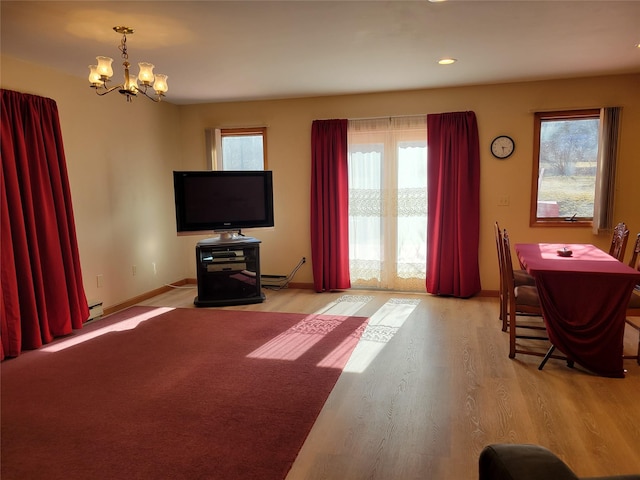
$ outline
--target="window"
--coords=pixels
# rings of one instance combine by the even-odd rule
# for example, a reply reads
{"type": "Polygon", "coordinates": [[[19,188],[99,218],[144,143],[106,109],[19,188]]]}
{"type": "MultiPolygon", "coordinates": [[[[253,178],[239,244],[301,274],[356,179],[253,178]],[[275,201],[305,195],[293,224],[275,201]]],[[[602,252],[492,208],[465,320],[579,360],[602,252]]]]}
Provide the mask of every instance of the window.
{"type": "Polygon", "coordinates": [[[610,177],[615,165],[615,153],[607,153],[606,144],[612,142],[604,139],[604,130],[611,130],[610,122],[603,122],[603,110],[597,109],[584,110],[536,113],[534,128],[534,151],[531,212],[531,225],[591,225],[594,219],[594,211],[598,211],[603,204],[612,192],[607,193],[602,185],[601,176],[605,174],[610,177]]]}
{"type": "Polygon", "coordinates": [[[408,117],[402,118],[359,120],[350,121],[348,138],[350,276],[353,287],[360,287],[414,291],[423,291],[426,277],[427,186],[426,117],[408,117]]]}
{"type": "Polygon", "coordinates": [[[266,139],[266,127],[256,127],[254,128],[237,128],[207,129],[206,136],[209,168],[213,170],[267,170],[266,139]]]}

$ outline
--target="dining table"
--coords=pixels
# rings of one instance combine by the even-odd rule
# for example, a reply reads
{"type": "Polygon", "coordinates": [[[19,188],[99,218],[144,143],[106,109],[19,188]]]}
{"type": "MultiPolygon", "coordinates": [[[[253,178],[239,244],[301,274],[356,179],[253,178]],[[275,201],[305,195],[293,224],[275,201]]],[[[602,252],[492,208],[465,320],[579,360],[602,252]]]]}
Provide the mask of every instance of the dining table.
{"type": "Polygon", "coordinates": [[[577,363],[596,374],[609,377],[624,377],[623,358],[623,349],[626,309],[635,286],[640,282],[640,272],[621,262],[592,244],[519,243],[514,245],[521,267],[534,277],[538,291],[543,318],[551,344],[566,355],[568,359],[577,363]]]}

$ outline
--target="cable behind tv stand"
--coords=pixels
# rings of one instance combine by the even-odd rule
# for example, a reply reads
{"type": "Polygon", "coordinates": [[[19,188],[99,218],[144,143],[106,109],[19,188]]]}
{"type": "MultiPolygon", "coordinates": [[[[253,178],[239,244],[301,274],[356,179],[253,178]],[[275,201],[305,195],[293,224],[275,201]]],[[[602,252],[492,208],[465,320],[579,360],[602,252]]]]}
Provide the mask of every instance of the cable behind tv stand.
{"type": "Polygon", "coordinates": [[[198,295],[194,300],[194,304],[199,307],[208,307],[250,304],[263,302],[265,298],[261,288],[261,282],[259,248],[261,241],[251,237],[235,236],[231,238],[221,236],[200,241],[196,246],[197,278],[198,295]]]}

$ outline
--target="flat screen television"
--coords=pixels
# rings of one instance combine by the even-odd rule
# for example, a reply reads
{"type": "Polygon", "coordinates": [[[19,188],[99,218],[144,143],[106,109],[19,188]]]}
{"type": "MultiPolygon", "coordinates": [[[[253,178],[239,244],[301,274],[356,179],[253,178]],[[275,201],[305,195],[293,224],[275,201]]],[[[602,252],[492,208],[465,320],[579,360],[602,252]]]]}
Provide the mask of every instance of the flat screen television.
{"type": "Polygon", "coordinates": [[[272,171],[174,171],[174,186],[177,232],[221,232],[240,231],[244,228],[274,227],[273,192],[272,171]]]}

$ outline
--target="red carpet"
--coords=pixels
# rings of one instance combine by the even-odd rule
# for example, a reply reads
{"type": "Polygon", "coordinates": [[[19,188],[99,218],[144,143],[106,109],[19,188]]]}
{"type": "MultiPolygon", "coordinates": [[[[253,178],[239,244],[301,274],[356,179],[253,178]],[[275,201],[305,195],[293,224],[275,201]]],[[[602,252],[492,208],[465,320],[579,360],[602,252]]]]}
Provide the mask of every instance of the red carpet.
{"type": "Polygon", "coordinates": [[[1,382],[1,476],[2,480],[47,479],[284,479],[324,403],[364,329],[366,318],[354,317],[201,309],[175,309],[154,317],[163,310],[135,307],[89,325],[70,337],[2,363],[1,382]],[[132,328],[145,315],[153,317],[132,328]],[[103,334],[110,325],[120,329],[103,334]]]}

